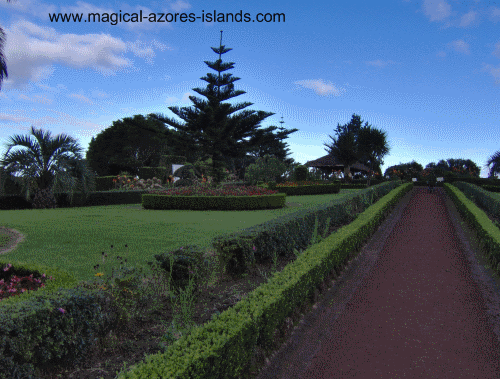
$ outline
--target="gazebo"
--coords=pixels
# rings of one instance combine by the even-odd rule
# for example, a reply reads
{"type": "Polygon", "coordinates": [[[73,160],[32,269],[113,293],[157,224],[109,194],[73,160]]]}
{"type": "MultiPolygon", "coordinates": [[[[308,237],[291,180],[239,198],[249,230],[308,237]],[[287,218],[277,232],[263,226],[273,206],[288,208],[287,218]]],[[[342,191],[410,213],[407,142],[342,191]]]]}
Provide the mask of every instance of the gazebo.
{"type": "MultiPolygon", "coordinates": [[[[334,171],[341,170],[343,173],[344,165],[338,162],[334,156],[330,155],[325,156],[317,159],[313,161],[309,161],[304,165],[306,166],[320,169],[324,175],[328,177],[334,171]]],[[[371,170],[365,165],[360,163],[356,163],[350,166],[350,170],[352,173],[359,172],[363,172],[367,173],[371,170]]]]}

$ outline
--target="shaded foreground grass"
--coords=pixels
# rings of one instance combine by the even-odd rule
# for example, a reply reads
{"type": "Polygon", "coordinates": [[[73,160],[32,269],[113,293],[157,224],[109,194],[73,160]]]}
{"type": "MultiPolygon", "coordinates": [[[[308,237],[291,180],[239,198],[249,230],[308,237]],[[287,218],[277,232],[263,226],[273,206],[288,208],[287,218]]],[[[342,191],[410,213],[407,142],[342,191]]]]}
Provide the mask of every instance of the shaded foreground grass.
{"type": "MultiPolygon", "coordinates": [[[[155,211],[142,209],[141,204],[47,210],[3,211],[0,215],[1,225],[18,230],[25,235],[25,241],[5,256],[16,260],[60,267],[72,272],[82,281],[79,285],[89,288],[99,288],[106,292],[120,312],[120,321],[105,335],[99,336],[99,340],[83,363],[76,367],[70,362],[56,367],[38,367],[39,378],[115,378],[120,370],[142,361],[145,355],[161,352],[196,325],[203,325],[214,316],[231,307],[278,271],[294,261],[296,257],[276,257],[271,261],[257,264],[241,278],[234,278],[225,273],[215,254],[208,249],[208,243],[216,234],[248,227],[296,210],[335,199],[357,190],[343,190],[337,195],[296,196],[287,198],[287,208],[279,210],[232,212],[155,211]],[[195,244],[206,247],[210,265],[202,272],[191,272],[197,279],[184,291],[171,289],[169,277],[155,267],[148,267],[146,261],[154,261],[152,255],[174,250],[186,244],[195,244]],[[93,266],[100,265],[98,271],[109,264],[114,267],[126,259],[126,266],[142,267],[145,273],[133,291],[122,292],[118,287],[94,283],[96,271],[93,266]]],[[[324,233],[320,231],[324,238],[341,226],[334,226],[324,233]]]]}

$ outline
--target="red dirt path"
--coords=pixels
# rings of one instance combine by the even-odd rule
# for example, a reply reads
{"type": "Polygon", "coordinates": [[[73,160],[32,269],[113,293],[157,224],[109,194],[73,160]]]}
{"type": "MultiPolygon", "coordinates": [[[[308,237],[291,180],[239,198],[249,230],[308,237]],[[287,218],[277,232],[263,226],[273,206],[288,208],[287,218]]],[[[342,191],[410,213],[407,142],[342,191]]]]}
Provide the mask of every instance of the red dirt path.
{"type": "Polygon", "coordinates": [[[464,225],[453,204],[441,188],[431,194],[422,188],[415,188],[406,195],[390,217],[380,228],[321,301],[315,305],[316,310],[305,316],[292,333],[290,339],[271,359],[268,365],[262,369],[256,378],[302,378],[306,379],[343,378],[500,378],[500,293],[497,278],[492,280],[478,260],[477,246],[471,240],[470,229],[464,225]]]}

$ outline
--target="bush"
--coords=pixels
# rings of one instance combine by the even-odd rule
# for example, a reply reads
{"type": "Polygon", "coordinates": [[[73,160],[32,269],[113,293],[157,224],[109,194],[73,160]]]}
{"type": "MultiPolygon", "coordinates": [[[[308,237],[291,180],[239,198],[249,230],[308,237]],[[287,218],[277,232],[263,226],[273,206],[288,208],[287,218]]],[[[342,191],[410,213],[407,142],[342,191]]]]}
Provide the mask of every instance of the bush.
{"type": "Polygon", "coordinates": [[[206,270],[209,264],[209,260],[204,258],[204,251],[193,245],[188,245],[187,247],[181,248],[169,253],[165,253],[158,255],[153,255],[159,264],[159,267],[172,275],[173,285],[183,289],[188,285],[190,276],[189,271],[196,272],[198,269],[198,278],[200,278],[206,270]],[[173,264],[171,268],[171,258],[173,264]]]}
{"type": "Polygon", "coordinates": [[[27,201],[25,197],[20,195],[18,196],[10,196],[0,197],[0,209],[3,210],[26,209],[32,209],[32,205],[31,202],[27,201]]]}
{"type": "Polygon", "coordinates": [[[263,158],[258,159],[255,164],[251,164],[246,170],[245,175],[245,181],[254,185],[260,181],[268,182],[271,181],[276,181],[278,177],[280,177],[286,172],[287,168],[285,163],[270,155],[266,154],[263,158]]]}
{"type": "Polygon", "coordinates": [[[308,170],[306,166],[302,165],[298,166],[297,166],[295,170],[295,179],[297,182],[302,181],[306,181],[307,179],[308,170]]]}
{"type": "Polygon", "coordinates": [[[187,163],[178,169],[174,172],[173,176],[181,179],[185,179],[194,180],[201,177],[202,174],[190,163],[187,163]]]}

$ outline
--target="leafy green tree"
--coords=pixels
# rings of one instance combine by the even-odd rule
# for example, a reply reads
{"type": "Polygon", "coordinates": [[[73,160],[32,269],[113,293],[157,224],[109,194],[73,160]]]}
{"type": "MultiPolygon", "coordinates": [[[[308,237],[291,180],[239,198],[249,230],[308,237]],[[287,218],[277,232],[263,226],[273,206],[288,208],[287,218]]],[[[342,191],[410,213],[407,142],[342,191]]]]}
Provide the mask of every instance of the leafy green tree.
{"type": "Polygon", "coordinates": [[[269,182],[276,181],[277,178],[282,176],[285,172],[287,168],[285,164],[281,161],[276,158],[269,155],[265,155],[264,157],[258,159],[256,163],[249,166],[245,176],[245,180],[255,185],[257,181],[262,181],[269,182]]]}
{"type": "Polygon", "coordinates": [[[372,125],[367,125],[359,130],[357,144],[358,142],[358,150],[360,158],[366,159],[371,171],[368,177],[368,187],[370,184],[370,180],[375,166],[379,166],[383,164],[382,157],[387,154],[390,150],[386,140],[386,133],[371,126],[372,125]]]}
{"type": "Polygon", "coordinates": [[[474,162],[469,159],[468,160],[460,159],[454,159],[450,158],[446,160],[440,160],[436,165],[433,161],[427,165],[426,168],[434,169],[436,175],[440,175],[456,177],[479,177],[480,173],[480,169],[474,162]]]}
{"type": "Polygon", "coordinates": [[[415,161],[413,160],[412,162],[391,166],[386,169],[384,176],[388,176],[392,178],[397,177],[403,180],[406,180],[414,177],[418,177],[423,170],[423,166],[415,161]]]}
{"type": "Polygon", "coordinates": [[[488,176],[489,178],[493,178],[496,174],[500,174],[500,151],[498,151],[492,155],[487,162],[487,166],[489,170],[489,174],[488,176]]]}
{"type": "Polygon", "coordinates": [[[52,191],[65,192],[79,190],[87,196],[91,191],[95,191],[95,175],[83,160],[81,155],[82,149],[74,139],[64,134],[52,138],[50,133],[37,130],[31,127],[31,135],[11,137],[11,142],[7,144],[7,150],[0,164],[8,174],[21,174],[23,179],[23,192],[26,191],[26,197],[29,201],[29,188],[36,188],[35,200],[48,189],[52,197],[51,201],[56,202],[52,191]],[[25,147],[25,150],[11,151],[15,147],[25,147]],[[35,141],[29,137],[35,136],[35,141]]]}
{"type": "Polygon", "coordinates": [[[122,171],[127,171],[133,174],[137,174],[140,167],[157,167],[163,154],[174,154],[177,150],[173,147],[179,145],[177,133],[168,129],[164,124],[150,117],[146,118],[142,115],[136,115],[132,118],[128,117],[122,120],[114,121],[112,126],[104,130],[91,140],[86,156],[90,166],[97,172],[99,176],[117,175],[122,171]]]}
{"type": "Polygon", "coordinates": [[[180,125],[176,120],[167,118],[159,114],[154,116],[159,120],[174,127],[189,140],[196,141],[199,146],[202,155],[210,155],[212,159],[213,171],[215,175],[214,182],[220,184],[223,174],[223,157],[232,158],[243,158],[250,147],[248,141],[243,139],[252,137],[262,120],[274,114],[268,112],[247,110],[237,115],[230,116],[235,112],[254,104],[247,102],[234,105],[222,102],[245,93],[243,90],[235,91],[233,82],[241,78],[233,78],[231,74],[224,74],[221,78],[221,73],[233,68],[233,62],[223,64],[220,56],[231,50],[222,45],[222,30],[220,48],[211,48],[215,53],[219,54],[219,59],[214,62],[205,61],[208,67],[218,72],[218,76],[210,73],[200,79],[208,83],[206,89],[195,88],[192,90],[209,99],[205,101],[192,96],[188,97],[194,104],[194,110],[190,107],[170,107],[168,109],[186,122],[180,125]],[[221,86],[226,88],[221,90],[221,86]]]}
{"type": "Polygon", "coordinates": [[[357,138],[359,130],[361,127],[361,123],[360,116],[353,114],[351,121],[349,123],[342,126],[339,123],[335,131],[337,138],[329,136],[333,141],[332,145],[325,144],[329,149],[328,153],[334,156],[338,162],[344,165],[344,176],[348,181],[350,177],[350,166],[359,161],[360,157],[357,145],[357,138]]]}
{"type": "Polygon", "coordinates": [[[271,126],[265,129],[258,129],[255,134],[249,141],[250,146],[254,146],[249,149],[249,153],[245,158],[238,161],[232,166],[236,167],[239,170],[241,179],[243,179],[246,167],[256,162],[257,158],[261,158],[267,155],[273,156],[282,162],[289,166],[295,163],[293,158],[288,157],[290,149],[287,148],[287,144],[283,142],[284,139],[289,138],[288,135],[297,131],[297,129],[288,130],[282,127],[279,128],[280,131],[276,134],[272,132],[278,128],[274,126],[271,126]]]}
{"type": "Polygon", "coordinates": [[[371,171],[368,175],[368,186],[370,183],[371,176],[374,171],[381,173],[380,167],[383,163],[382,158],[390,150],[386,140],[386,133],[373,127],[366,122],[363,128],[360,116],[353,114],[350,122],[342,126],[339,123],[336,130],[337,139],[330,136],[334,142],[330,145],[325,145],[330,149],[328,154],[332,154],[340,163],[344,165],[344,176],[348,181],[350,177],[350,166],[358,162],[369,166],[371,171]]]}

